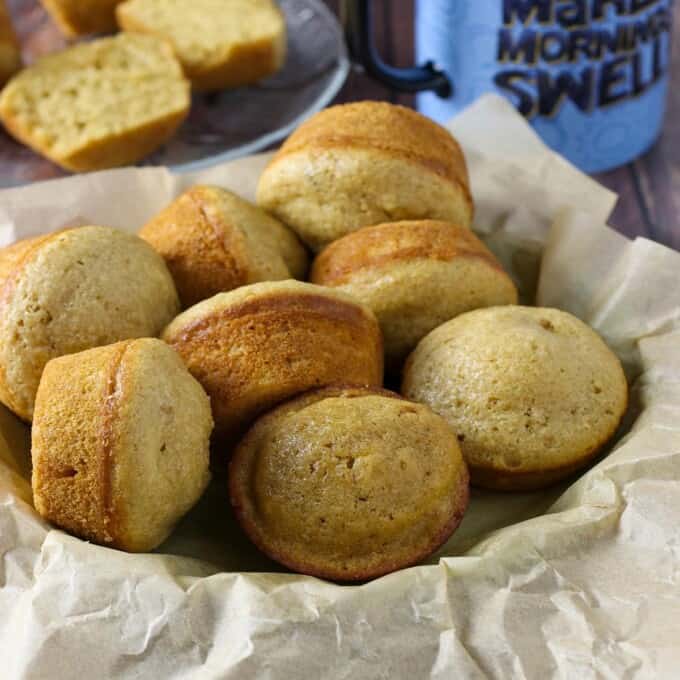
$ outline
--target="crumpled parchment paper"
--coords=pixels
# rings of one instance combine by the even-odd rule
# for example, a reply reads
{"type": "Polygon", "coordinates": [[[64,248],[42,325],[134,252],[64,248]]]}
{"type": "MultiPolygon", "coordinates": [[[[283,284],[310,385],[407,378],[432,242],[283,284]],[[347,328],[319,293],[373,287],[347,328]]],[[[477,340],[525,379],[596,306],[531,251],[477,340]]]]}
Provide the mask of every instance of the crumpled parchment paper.
{"type": "MultiPolygon", "coordinates": [[[[631,383],[631,408],[622,437],[596,465],[577,480],[543,492],[507,495],[476,491],[462,527],[429,563],[358,586],[341,586],[282,572],[250,546],[231,520],[223,479],[218,480],[156,555],[130,555],[82,542],[48,526],[30,507],[28,431],[6,411],[0,410],[0,669],[2,678],[222,678],[309,679],[596,678],[680,678],[680,253],[643,239],[632,242],[604,226],[616,198],[544,147],[523,120],[502,100],[490,95],[449,124],[466,150],[477,208],[475,228],[502,259],[520,285],[524,298],[569,310],[596,328],[624,361],[631,383]]],[[[0,245],[69,224],[101,223],[134,231],[183,188],[197,181],[215,182],[251,198],[265,155],[233,162],[193,177],[178,177],[156,168],[115,170],[0,192],[0,245]]]]}

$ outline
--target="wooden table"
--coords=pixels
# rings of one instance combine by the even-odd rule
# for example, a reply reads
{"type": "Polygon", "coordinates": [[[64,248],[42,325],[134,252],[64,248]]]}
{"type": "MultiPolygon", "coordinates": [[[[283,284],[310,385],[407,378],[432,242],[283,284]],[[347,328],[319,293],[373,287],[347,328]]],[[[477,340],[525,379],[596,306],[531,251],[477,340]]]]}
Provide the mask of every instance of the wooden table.
{"type": "MultiPolygon", "coordinates": [[[[651,151],[633,163],[613,171],[596,175],[596,179],[620,195],[619,202],[610,221],[611,225],[630,237],[641,236],[655,240],[680,250],[680,40],[674,40],[667,116],[663,133],[651,151]]],[[[413,64],[413,0],[374,0],[376,15],[376,43],[385,61],[398,66],[413,64]]],[[[355,69],[337,98],[338,103],[366,99],[378,99],[411,106],[414,98],[388,89],[355,69]]],[[[680,3],[675,3],[676,26],[680,27],[680,3]]],[[[330,7],[337,11],[340,0],[325,0],[330,7]]]]}

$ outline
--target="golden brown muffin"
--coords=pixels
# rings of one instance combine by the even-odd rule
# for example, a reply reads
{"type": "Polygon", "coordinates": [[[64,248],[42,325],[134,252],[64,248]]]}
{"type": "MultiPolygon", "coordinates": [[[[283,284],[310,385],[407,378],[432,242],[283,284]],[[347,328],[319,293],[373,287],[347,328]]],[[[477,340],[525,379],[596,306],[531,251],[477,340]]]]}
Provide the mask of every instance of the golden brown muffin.
{"type": "Polygon", "coordinates": [[[345,291],[371,308],[379,321],[384,339],[387,365],[395,369],[427,333],[451,318],[476,308],[517,303],[517,289],[494,256],[471,230],[450,223],[426,220],[398,222],[363,228],[332,243],[315,259],[311,275],[312,282],[345,291]]]}
{"type": "Polygon", "coordinates": [[[459,525],[469,501],[469,476],[455,436],[444,420],[422,405],[411,403],[388,391],[348,387],[331,387],[309,393],[280,406],[257,421],[237,448],[230,464],[230,498],[238,520],[249,537],[263,552],[294,571],[334,580],[349,581],[373,578],[419,562],[440,547],[459,525]]]}
{"type": "Polygon", "coordinates": [[[183,194],[152,220],[141,230],[140,236],[148,242],[163,256],[174,279],[183,306],[187,307],[221,292],[226,292],[243,285],[260,281],[303,278],[307,265],[307,257],[304,249],[294,234],[279,222],[256,207],[231,192],[212,186],[195,186],[183,194]]]}
{"type": "Polygon", "coordinates": [[[362,102],[332,107],[313,116],[288,138],[261,176],[257,191],[257,203],[296,231],[303,241],[315,250],[361,227],[404,220],[429,219],[449,221],[464,227],[470,227],[473,210],[465,159],[458,144],[449,132],[427,118],[407,108],[379,102],[362,102]]]}
{"type": "Polygon", "coordinates": [[[9,132],[18,140],[66,169],[78,172],[110,168],[134,163],[158,148],[170,138],[188,114],[190,102],[189,86],[169,45],[154,36],[123,34],[77,45],[44,57],[15,76],[0,94],[0,118],[9,132]]]}
{"type": "Polygon", "coordinates": [[[378,323],[370,310],[343,293],[295,280],[252,284],[199,303],[176,318],[163,333],[163,339],[176,349],[194,375],[210,395],[217,434],[233,438],[242,432],[259,414],[285,399],[307,390],[340,381],[373,386],[381,386],[383,368],[382,341],[378,323]]]}
{"type": "Polygon", "coordinates": [[[596,333],[581,321],[566,312],[554,309],[508,306],[477,310],[464,314],[436,329],[422,340],[407,362],[402,391],[409,398],[426,404],[445,418],[457,434],[470,471],[473,484],[499,490],[539,489],[567,476],[593,459],[615,432],[627,407],[627,382],[619,360],[596,333]]]}
{"type": "Polygon", "coordinates": [[[113,32],[116,28],[115,8],[122,0],[41,0],[42,4],[63,33],[70,38],[88,34],[113,32]]]}
{"type": "Polygon", "coordinates": [[[153,550],[166,538],[179,518],[187,512],[200,497],[209,480],[209,443],[212,425],[209,400],[200,385],[188,372],[175,352],[159,339],[140,339],[125,341],[52,360],[46,366],[37,396],[32,434],[33,486],[35,507],[42,516],[73,534],[100,544],[136,552],[153,550]]]}
{"type": "Polygon", "coordinates": [[[126,31],[154,34],[169,40],[195,90],[205,91],[225,89],[255,82],[278,71],[284,64],[286,52],[286,24],[282,13],[273,0],[177,0],[127,0],[118,6],[116,13],[119,25],[126,31]]]}
{"type": "Polygon", "coordinates": [[[5,0],[0,0],[0,86],[4,85],[10,77],[14,75],[21,68],[22,64],[20,46],[11,21],[11,18],[6,6],[5,0]]]}
{"type": "Polygon", "coordinates": [[[0,401],[24,420],[31,421],[35,396],[44,366],[50,359],[124,339],[157,335],[179,310],[179,300],[171,277],[162,259],[150,246],[137,236],[106,227],[88,226],[58,232],[22,241],[0,251],[0,401]]]}

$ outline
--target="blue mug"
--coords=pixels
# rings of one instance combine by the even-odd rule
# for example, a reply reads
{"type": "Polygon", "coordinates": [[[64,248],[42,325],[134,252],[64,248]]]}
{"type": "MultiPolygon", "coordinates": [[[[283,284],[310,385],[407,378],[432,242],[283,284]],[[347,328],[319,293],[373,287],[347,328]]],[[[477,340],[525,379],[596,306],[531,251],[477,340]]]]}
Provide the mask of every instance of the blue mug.
{"type": "Polygon", "coordinates": [[[408,92],[416,92],[419,111],[443,123],[484,93],[493,92],[506,96],[529,121],[546,143],[586,172],[598,172],[618,167],[638,157],[652,145],[661,131],[666,105],[672,19],[672,0],[416,0],[415,27],[416,58],[424,65],[403,70],[386,65],[377,54],[372,39],[370,0],[344,0],[343,18],[350,51],[369,73],[391,87],[408,92]]]}

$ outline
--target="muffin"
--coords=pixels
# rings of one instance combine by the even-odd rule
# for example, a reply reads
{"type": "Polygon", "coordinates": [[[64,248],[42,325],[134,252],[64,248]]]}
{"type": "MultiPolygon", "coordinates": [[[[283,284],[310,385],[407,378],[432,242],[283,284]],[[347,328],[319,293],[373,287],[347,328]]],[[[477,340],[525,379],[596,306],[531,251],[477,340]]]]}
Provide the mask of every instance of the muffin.
{"type": "Polygon", "coordinates": [[[500,490],[519,490],[540,488],[566,477],[592,460],[615,432],[627,407],[627,382],[619,360],[596,333],[581,321],[566,312],[554,309],[509,306],[476,310],[462,315],[433,331],[421,341],[406,364],[402,393],[409,398],[426,404],[446,419],[458,436],[464,456],[469,466],[473,485],[500,490]]]}
{"type": "Polygon", "coordinates": [[[162,255],[174,279],[183,306],[187,307],[216,294],[259,281],[301,278],[305,275],[307,264],[306,252],[294,234],[279,222],[251,204],[231,192],[212,186],[195,186],[180,196],[141,230],[140,235],[162,255]]]}
{"type": "Polygon", "coordinates": [[[6,5],[5,0],[0,0],[0,86],[4,85],[10,77],[20,70],[22,63],[20,47],[18,40],[11,21],[11,18],[6,5]]]}
{"type": "Polygon", "coordinates": [[[398,222],[363,228],[332,243],[315,260],[311,275],[312,282],[345,291],[371,308],[380,323],[385,345],[386,364],[392,368],[399,367],[408,354],[426,334],[446,321],[464,312],[477,308],[517,303],[517,291],[512,281],[489,250],[469,229],[450,223],[426,220],[398,222]]]}
{"type": "Polygon", "coordinates": [[[93,33],[102,33],[111,32],[116,29],[115,8],[122,0],[41,0],[42,4],[63,33],[70,38],[93,33]]]}
{"type": "Polygon", "coordinates": [[[33,486],[35,508],[42,516],[67,531],[87,540],[128,551],[143,552],[157,547],[170,533],[174,525],[199,499],[209,480],[209,442],[212,425],[209,400],[197,381],[190,375],[175,352],[158,339],[136,339],[97,348],[52,360],[46,366],[37,396],[32,434],[33,486]]]}
{"type": "Polygon", "coordinates": [[[465,159],[458,144],[449,132],[427,118],[409,109],[385,103],[368,101],[332,107],[313,116],[289,137],[262,174],[257,190],[257,200],[260,205],[296,231],[302,240],[315,250],[361,227],[395,221],[430,219],[449,221],[464,227],[470,227],[473,210],[465,159]]]}
{"type": "Polygon", "coordinates": [[[0,251],[0,401],[24,420],[31,421],[35,396],[44,366],[50,359],[125,339],[158,335],[179,310],[179,303],[172,279],[161,257],[139,237],[118,230],[97,226],[87,226],[53,233],[19,242],[0,251]]]}
{"type": "Polygon", "coordinates": [[[292,281],[252,284],[199,303],[176,318],[163,333],[163,339],[178,351],[192,373],[205,388],[211,399],[217,434],[222,438],[232,439],[243,431],[255,417],[279,402],[304,391],[340,381],[372,386],[382,385],[382,341],[378,323],[370,310],[343,293],[310,284],[292,281]]]}
{"type": "Polygon", "coordinates": [[[173,135],[190,110],[189,86],[169,45],[152,36],[122,34],[77,45],[44,57],[15,76],[0,94],[0,118],[8,131],[18,140],[68,170],[80,172],[132,164],[154,151],[173,135]]]}
{"type": "Polygon", "coordinates": [[[229,478],[230,498],[237,518],[247,535],[264,553],[295,571],[331,580],[352,581],[373,578],[419,562],[440,547],[459,525],[468,503],[468,473],[455,436],[444,420],[422,405],[411,403],[388,391],[352,387],[329,387],[300,396],[260,418],[239,444],[230,463],[229,478]]]}
{"type": "Polygon", "coordinates": [[[273,0],[194,0],[128,0],[118,6],[116,15],[120,26],[123,30],[159,35],[171,43],[194,89],[201,91],[219,90],[253,83],[278,71],[284,64],[286,52],[286,26],[284,17],[273,0]]]}

